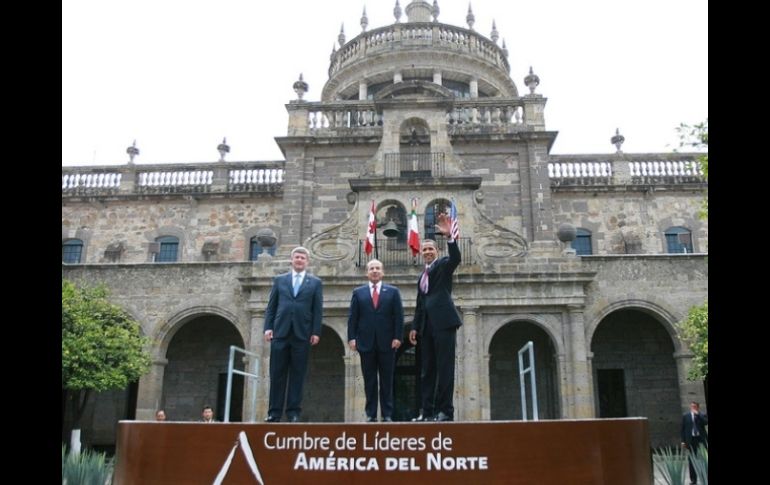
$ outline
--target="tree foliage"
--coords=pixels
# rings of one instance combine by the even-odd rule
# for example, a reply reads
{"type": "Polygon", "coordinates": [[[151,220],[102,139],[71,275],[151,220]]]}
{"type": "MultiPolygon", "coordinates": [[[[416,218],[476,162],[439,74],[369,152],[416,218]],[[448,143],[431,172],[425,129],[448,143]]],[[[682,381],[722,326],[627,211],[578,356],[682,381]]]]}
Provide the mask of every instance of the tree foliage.
{"type": "Polygon", "coordinates": [[[702,305],[690,308],[688,315],[684,321],[680,325],[683,337],[689,342],[690,348],[694,355],[693,363],[689,371],[688,378],[691,380],[704,380],[708,373],[708,300],[702,305]]]}
{"type": "Polygon", "coordinates": [[[75,425],[79,427],[79,421],[90,393],[125,388],[129,383],[137,381],[150,368],[150,357],[147,351],[147,338],[141,336],[139,324],[125,311],[107,300],[108,292],[104,286],[78,288],[72,281],[62,280],[62,387],[67,390],[75,404],[75,425]]]}
{"type": "MultiPolygon", "coordinates": [[[[691,350],[695,356],[688,375],[689,380],[698,380],[706,378],[708,374],[708,300],[703,305],[695,306],[690,309],[687,317],[680,324],[682,335],[688,342],[691,350]]],[[[705,121],[696,125],[681,124],[678,130],[680,138],[680,146],[687,146],[699,149],[708,149],[708,119],[705,121]]],[[[706,181],[708,180],[708,152],[697,158],[706,181]]],[[[704,199],[700,216],[704,220],[708,218],[708,195],[704,199]]]]}

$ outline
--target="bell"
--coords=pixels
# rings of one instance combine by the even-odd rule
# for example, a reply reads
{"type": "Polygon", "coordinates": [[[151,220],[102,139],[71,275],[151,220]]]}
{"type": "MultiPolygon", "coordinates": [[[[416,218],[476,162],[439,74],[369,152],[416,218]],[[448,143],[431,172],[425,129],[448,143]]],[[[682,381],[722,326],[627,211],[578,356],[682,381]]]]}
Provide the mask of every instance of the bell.
{"type": "Polygon", "coordinates": [[[389,238],[394,238],[398,236],[400,232],[397,227],[394,221],[390,220],[384,227],[383,232],[384,235],[389,238]]]}

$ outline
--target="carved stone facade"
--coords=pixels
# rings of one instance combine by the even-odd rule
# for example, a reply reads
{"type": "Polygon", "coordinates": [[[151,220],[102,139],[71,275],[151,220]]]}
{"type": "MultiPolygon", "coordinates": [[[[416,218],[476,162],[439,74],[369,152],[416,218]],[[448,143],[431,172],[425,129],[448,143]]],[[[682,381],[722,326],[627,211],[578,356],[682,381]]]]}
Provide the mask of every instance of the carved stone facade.
{"type": "MultiPolygon", "coordinates": [[[[707,223],[697,218],[705,184],[693,163],[695,154],[549,155],[556,132],[545,130],[544,97],[533,92],[522,96],[510,76],[506,50],[474,31],[436,22],[410,21],[364,32],[343,44],[332,56],[329,79],[318,103],[299,99],[289,102],[287,136],[276,139],[286,158],[281,162],[224,162],[182,165],[129,164],[119,167],[68,167],[62,169],[62,244],[82,249],[62,267],[65,278],[86,283],[104,282],[112,292],[111,298],[134,316],[152,341],[153,368],[130,391],[101,394],[87,415],[82,439],[88,444],[109,445],[118,418],[152,419],[157,408],[164,407],[170,420],[197,420],[203,404],[212,404],[223,415],[223,384],[231,344],[257,355],[235,363],[258,374],[240,387],[232,413],[244,420],[266,416],[269,348],[261,339],[264,313],[272,277],[288,269],[290,249],[301,244],[311,249],[311,270],[324,281],[324,326],[320,346],[313,348],[302,417],[308,420],[363,421],[364,393],[359,361],[346,344],[347,313],[352,289],[364,283],[366,255],[362,252],[371,200],[376,202],[378,257],[385,262],[386,282],[401,287],[408,322],[413,316],[420,261],[410,256],[402,236],[388,239],[381,230],[390,221],[402,228],[415,197],[422,238],[432,228],[424,223],[453,200],[459,212],[463,263],[455,274],[454,298],[465,322],[458,333],[455,406],[457,420],[522,419],[517,350],[533,341],[540,419],[627,415],[650,417],[653,446],[676,443],[679,415],[691,399],[703,400],[702,384],[685,380],[692,356],[676,332],[676,323],[707,297],[707,223]],[[561,223],[574,224],[592,254],[570,255],[555,234],[561,223]],[[165,242],[177,243],[175,260],[159,263],[165,242]]],[[[396,383],[397,418],[407,419],[417,414],[415,348],[399,354],[396,383]]]]}

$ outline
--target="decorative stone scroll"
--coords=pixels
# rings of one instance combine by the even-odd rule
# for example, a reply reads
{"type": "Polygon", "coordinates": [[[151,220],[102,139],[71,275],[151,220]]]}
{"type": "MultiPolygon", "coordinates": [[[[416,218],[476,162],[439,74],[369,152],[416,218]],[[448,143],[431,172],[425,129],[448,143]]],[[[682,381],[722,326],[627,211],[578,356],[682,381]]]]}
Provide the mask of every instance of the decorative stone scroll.
{"type": "Polygon", "coordinates": [[[356,225],[358,217],[358,198],[356,197],[355,205],[350,212],[350,215],[341,223],[334,225],[319,233],[313,234],[305,241],[304,246],[310,250],[312,258],[317,261],[335,262],[345,260],[354,261],[356,254],[356,246],[357,236],[356,225]]]}

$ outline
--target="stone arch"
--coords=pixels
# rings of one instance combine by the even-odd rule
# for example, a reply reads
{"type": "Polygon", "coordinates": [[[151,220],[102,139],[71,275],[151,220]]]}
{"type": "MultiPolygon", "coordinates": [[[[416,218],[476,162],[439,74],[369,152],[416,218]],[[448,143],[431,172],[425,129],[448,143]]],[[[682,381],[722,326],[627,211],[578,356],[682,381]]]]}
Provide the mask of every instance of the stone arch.
{"type": "Polygon", "coordinates": [[[345,418],[345,371],[346,337],[342,337],[333,326],[323,324],[320,341],[317,346],[311,347],[302,403],[302,421],[319,422],[343,422],[345,418]]]}
{"type": "Polygon", "coordinates": [[[668,333],[674,346],[674,352],[678,353],[683,350],[683,343],[679,338],[676,326],[676,322],[680,321],[682,317],[677,315],[665,305],[648,298],[644,300],[640,299],[632,299],[620,300],[609,304],[602,308],[590,322],[587,327],[587,342],[592,342],[594,334],[601,321],[613,312],[624,309],[635,309],[641,311],[650,315],[658,321],[665,329],[668,333]]]}
{"type": "Polygon", "coordinates": [[[613,418],[639,416],[647,417],[649,421],[651,443],[653,447],[673,445],[678,441],[677,432],[680,407],[679,373],[677,363],[674,356],[677,339],[673,338],[662,314],[651,309],[651,305],[641,306],[638,301],[633,305],[615,305],[614,311],[606,311],[591,333],[589,343],[596,415],[601,418],[613,418]]]}
{"type": "MultiPolygon", "coordinates": [[[[520,380],[518,368],[518,350],[530,340],[535,344],[535,355],[536,381],[538,401],[538,413],[540,419],[558,419],[561,415],[559,389],[560,363],[558,340],[542,320],[525,316],[517,316],[496,326],[485,340],[485,346],[488,350],[489,364],[490,416],[492,420],[504,420],[523,419],[520,397],[520,380]]],[[[530,419],[532,414],[528,412],[530,419]]]]}
{"type": "MultiPolygon", "coordinates": [[[[186,421],[198,421],[202,405],[213,405],[216,418],[221,421],[224,417],[225,393],[230,346],[245,347],[245,340],[234,318],[225,311],[214,307],[195,307],[178,312],[161,331],[160,346],[160,357],[167,361],[163,377],[162,394],[163,406],[171,420],[186,421]]],[[[241,421],[243,406],[243,376],[235,375],[230,413],[230,421],[241,421]]],[[[235,369],[244,370],[243,360],[235,359],[235,369]]]]}
{"type": "Polygon", "coordinates": [[[156,348],[158,356],[165,356],[170,342],[174,336],[184,324],[197,317],[205,314],[209,314],[219,316],[227,320],[234,325],[241,339],[244,343],[248,342],[248,337],[241,327],[238,317],[233,313],[228,310],[215,305],[196,305],[178,310],[165,320],[154,336],[154,340],[157,344],[156,348]]]}

